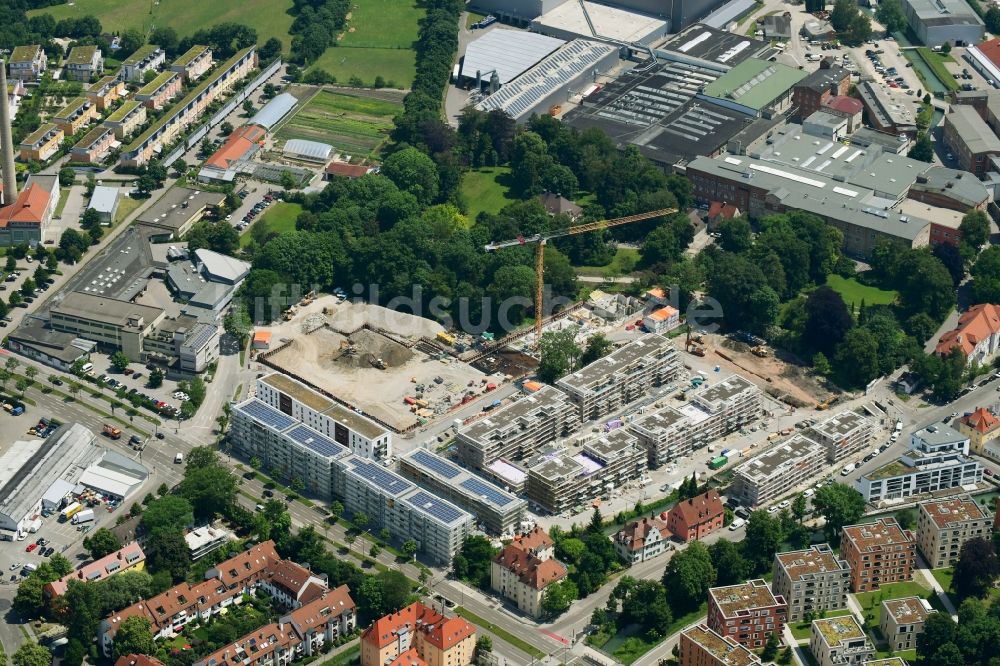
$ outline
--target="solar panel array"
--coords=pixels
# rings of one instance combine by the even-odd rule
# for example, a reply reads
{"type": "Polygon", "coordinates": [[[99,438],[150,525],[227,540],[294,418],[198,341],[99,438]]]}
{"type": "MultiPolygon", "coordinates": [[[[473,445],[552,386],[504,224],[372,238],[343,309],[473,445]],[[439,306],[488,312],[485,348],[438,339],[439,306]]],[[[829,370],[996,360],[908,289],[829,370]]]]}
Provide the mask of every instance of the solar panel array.
{"type": "Polygon", "coordinates": [[[501,109],[515,119],[528,115],[541,103],[555,91],[571,83],[579,76],[595,66],[604,58],[617,53],[617,49],[611,45],[580,39],[568,43],[523,74],[480,103],[477,108],[486,111],[501,109]]]}
{"type": "Polygon", "coordinates": [[[264,424],[278,431],[283,431],[296,423],[296,420],[273,408],[262,401],[255,399],[237,407],[237,410],[245,414],[251,418],[264,424]]]}
{"type": "Polygon", "coordinates": [[[323,456],[328,457],[332,457],[344,452],[345,448],[322,434],[304,425],[299,425],[284,433],[289,437],[298,443],[323,456]]]}
{"type": "Polygon", "coordinates": [[[412,460],[439,475],[448,479],[452,479],[460,475],[462,471],[451,463],[439,457],[424,450],[417,450],[411,457],[412,460]]]}
{"type": "Polygon", "coordinates": [[[397,496],[415,487],[401,477],[387,470],[380,465],[361,459],[353,461],[353,468],[351,472],[356,476],[367,481],[386,493],[397,496]]]}
{"type": "Polygon", "coordinates": [[[501,507],[515,501],[514,497],[508,493],[503,492],[497,488],[486,482],[474,477],[470,477],[462,481],[459,485],[475,494],[488,502],[501,507]]]}
{"type": "Polygon", "coordinates": [[[461,518],[470,516],[467,513],[442,499],[435,496],[423,490],[419,490],[406,498],[403,501],[422,512],[445,523],[449,524],[461,518]]]}

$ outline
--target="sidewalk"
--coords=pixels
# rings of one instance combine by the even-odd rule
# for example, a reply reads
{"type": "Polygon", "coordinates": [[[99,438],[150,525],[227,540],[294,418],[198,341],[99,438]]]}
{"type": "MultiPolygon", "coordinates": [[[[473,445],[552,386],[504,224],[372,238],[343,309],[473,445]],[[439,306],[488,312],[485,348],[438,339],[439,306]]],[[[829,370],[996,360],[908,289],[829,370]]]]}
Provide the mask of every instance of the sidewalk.
{"type": "Polygon", "coordinates": [[[951,616],[953,620],[958,621],[957,611],[947,593],[933,575],[922,556],[918,552],[917,559],[917,570],[919,573],[935,592],[938,598],[951,616]]]}

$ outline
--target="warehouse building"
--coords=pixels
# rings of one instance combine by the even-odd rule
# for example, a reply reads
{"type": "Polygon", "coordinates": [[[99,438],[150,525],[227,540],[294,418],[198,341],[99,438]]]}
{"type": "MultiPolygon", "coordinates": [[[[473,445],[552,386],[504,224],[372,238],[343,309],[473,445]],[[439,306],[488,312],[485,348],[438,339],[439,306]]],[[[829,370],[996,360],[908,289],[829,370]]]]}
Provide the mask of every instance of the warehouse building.
{"type": "Polygon", "coordinates": [[[520,460],[530,455],[544,445],[567,434],[575,428],[579,422],[573,406],[566,394],[551,386],[544,386],[539,390],[491,412],[488,416],[458,430],[456,441],[458,459],[466,466],[475,470],[482,470],[498,459],[520,460]]]}
{"type": "Polygon", "coordinates": [[[531,21],[531,31],[568,41],[579,38],[606,41],[614,45],[624,44],[640,46],[649,46],[665,37],[669,30],[669,23],[657,17],[635,13],[614,6],[583,0],[578,2],[568,1],[531,21]]]}
{"type": "Polygon", "coordinates": [[[709,99],[718,105],[752,117],[781,113],[791,108],[794,86],[807,77],[804,71],[778,63],[754,58],[750,58],[740,63],[711,83],[705,86],[698,98],[709,99]]]}
{"type": "Polygon", "coordinates": [[[465,538],[474,531],[475,517],[447,501],[428,492],[375,462],[349,453],[333,461],[333,489],[350,514],[363,513],[368,516],[372,530],[388,529],[395,540],[402,541],[413,539],[418,543],[418,549],[431,561],[440,565],[450,565],[465,538]]]}
{"type": "Polygon", "coordinates": [[[847,562],[834,553],[828,544],[811,545],[805,550],[776,553],[774,562],[772,587],[775,593],[784,597],[788,604],[788,622],[800,622],[807,613],[814,615],[847,607],[847,595],[850,590],[851,571],[847,562]]]}
{"type": "Polygon", "coordinates": [[[560,514],[574,507],[580,507],[599,497],[606,497],[630,481],[643,477],[647,468],[646,453],[634,437],[624,429],[618,428],[578,447],[557,446],[547,447],[524,462],[528,472],[527,495],[533,505],[550,514],[560,514]]]}
{"type": "Polygon", "coordinates": [[[825,447],[801,435],[796,434],[736,468],[733,484],[733,496],[740,500],[744,505],[752,507],[772,502],[788,492],[797,485],[825,471],[826,457],[825,447]]]}
{"type": "Polygon", "coordinates": [[[977,44],[982,41],[985,31],[984,23],[968,3],[963,0],[904,0],[901,4],[910,27],[921,43],[929,47],[940,46],[946,42],[959,46],[977,44]]]}
{"type": "Polygon", "coordinates": [[[16,442],[0,455],[0,539],[12,541],[25,531],[27,523],[44,511],[50,512],[58,508],[59,503],[79,481],[85,470],[101,456],[103,450],[97,446],[96,436],[81,424],[67,424],[59,427],[49,438],[16,442]]]}
{"type": "Polygon", "coordinates": [[[180,187],[171,188],[151,206],[142,212],[137,219],[138,223],[156,230],[150,238],[151,242],[163,242],[182,237],[198,222],[202,220],[206,215],[213,214],[224,204],[225,197],[224,193],[203,191],[180,187]]]}
{"type": "Polygon", "coordinates": [[[72,334],[52,330],[35,323],[21,325],[7,336],[7,348],[11,351],[65,372],[69,372],[77,361],[88,361],[96,343],[79,338],[72,334]]]}
{"type": "MultiPolygon", "coordinates": [[[[725,5],[727,0],[682,0],[668,4],[658,0],[617,0],[610,5],[622,10],[659,18],[667,23],[670,30],[677,31],[688,27],[710,14],[714,10],[725,5]]],[[[469,7],[480,12],[494,15],[504,22],[526,26],[533,20],[560,7],[564,4],[571,4],[576,0],[473,0],[469,7]]]]}
{"type": "Polygon", "coordinates": [[[756,419],[761,411],[761,392],[753,383],[738,375],[733,375],[720,382],[697,390],[688,403],[680,407],[668,406],[660,410],[640,417],[628,426],[648,452],[650,467],[659,467],[680,457],[690,455],[695,448],[700,448],[756,419]]]}
{"type": "Polygon", "coordinates": [[[106,349],[123,351],[131,361],[140,361],[142,357],[142,340],[147,336],[163,321],[165,314],[163,309],[81,292],[72,291],[66,294],[60,302],[50,309],[50,325],[52,329],[69,333],[96,342],[106,349]]]}
{"type": "Polygon", "coordinates": [[[105,186],[101,185],[95,187],[92,195],[87,207],[96,211],[100,217],[101,223],[105,225],[111,225],[118,207],[119,202],[120,188],[112,186],[105,186]]]}
{"type": "Polygon", "coordinates": [[[558,380],[556,386],[567,394],[577,410],[577,420],[585,422],[605,416],[646,395],[651,388],[667,384],[677,376],[680,370],[680,360],[676,350],[670,340],[663,335],[649,334],[630,342],[598,360],[577,371],[558,380]]]}
{"type": "Polygon", "coordinates": [[[392,455],[392,434],[388,429],[299,382],[281,373],[271,373],[256,380],[256,395],[259,400],[330,438],[356,455],[373,460],[388,460],[392,455]]]}
{"type": "Polygon", "coordinates": [[[256,125],[262,127],[266,130],[269,130],[281,120],[298,104],[298,100],[292,95],[288,93],[281,93],[269,101],[248,120],[248,125],[256,125]]]}
{"type": "Polygon", "coordinates": [[[917,130],[915,118],[910,104],[896,102],[882,86],[872,81],[861,80],[856,87],[856,91],[865,108],[865,120],[867,125],[879,131],[897,135],[904,134],[911,138],[915,137],[917,130]]]}
{"type": "Polygon", "coordinates": [[[593,86],[597,75],[605,73],[618,63],[618,50],[615,46],[592,40],[577,39],[564,45],[512,81],[477,104],[476,108],[482,111],[502,110],[518,122],[527,121],[533,114],[546,115],[552,107],[564,103],[575,95],[584,93],[593,86]]]}
{"type": "Polygon", "coordinates": [[[459,74],[459,80],[481,86],[485,85],[497,88],[514,80],[565,44],[565,40],[529,32],[497,28],[487,32],[469,44],[462,59],[459,74]]]}
{"type": "Polygon", "coordinates": [[[527,503],[514,495],[456,465],[429,450],[416,449],[400,458],[399,463],[400,474],[473,514],[486,532],[497,535],[510,535],[516,531],[524,515],[527,503]]]}

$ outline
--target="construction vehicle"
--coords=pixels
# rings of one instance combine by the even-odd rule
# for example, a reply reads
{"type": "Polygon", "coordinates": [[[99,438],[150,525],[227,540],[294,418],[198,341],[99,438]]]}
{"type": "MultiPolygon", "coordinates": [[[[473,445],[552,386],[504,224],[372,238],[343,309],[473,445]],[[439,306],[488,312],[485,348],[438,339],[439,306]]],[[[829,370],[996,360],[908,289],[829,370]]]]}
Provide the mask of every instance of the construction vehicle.
{"type": "Polygon", "coordinates": [[[544,248],[548,241],[560,237],[598,231],[658,217],[662,217],[676,213],[677,208],[666,208],[624,217],[581,224],[562,229],[527,237],[521,236],[514,240],[492,243],[485,246],[487,252],[532,243],[537,244],[535,272],[536,276],[535,305],[535,339],[533,343],[537,346],[540,342],[544,317],[543,291],[544,279],[544,248]]]}
{"type": "Polygon", "coordinates": [[[705,357],[706,353],[704,348],[696,345],[691,345],[688,349],[689,353],[699,357],[705,357]]]}
{"type": "Polygon", "coordinates": [[[446,345],[453,346],[457,340],[456,336],[450,334],[444,331],[437,332],[436,339],[446,345]]]}
{"type": "Polygon", "coordinates": [[[371,357],[370,361],[371,365],[376,368],[382,370],[387,369],[387,365],[382,358],[371,357]]]}
{"type": "Polygon", "coordinates": [[[751,348],[751,353],[758,357],[765,357],[769,356],[769,351],[766,346],[758,345],[751,348]]]}
{"type": "Polygon", "coordinates": [[[122,433],[121,429],[109,424],[103,424],[103,434],[114,440],[120,439],[122,433]]]}

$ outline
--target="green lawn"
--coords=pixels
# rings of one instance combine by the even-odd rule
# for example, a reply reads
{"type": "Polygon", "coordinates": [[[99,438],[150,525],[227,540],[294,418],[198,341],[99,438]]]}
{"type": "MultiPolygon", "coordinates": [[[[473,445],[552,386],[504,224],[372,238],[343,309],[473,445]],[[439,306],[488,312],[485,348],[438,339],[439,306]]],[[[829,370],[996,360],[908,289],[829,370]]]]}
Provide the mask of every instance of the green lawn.
{"type": "Polygon", "coordinates": [[[415,54],[411,49],[399,48],[374,48],[341,46],[328,49],[313,65],[310,69],[321,69],[336,77],[338,82],[345,84],[355,75],[366,85],[373,85],[376,76],[382,76],[389,87],[405,89],[409,87],[415,74],[415,54]]]}
{"type": "Polygon", "coordinates": [[[954,575],[954,571],[953,567],[946,567],[948,568],[934,569],[931,572],[933,576],[945,591],[946,593],[950,593],[952,581],[954,575]]]}
{"type": "Polygon", "coordinates": [[[866,627],[871,631],[878,628],[881,615],[881,605],[882,601],[916,596],[922,598],[936,600],[937,596],[933,591],[914,581],[885,584],[880,589],[872,592],[860,593],[855,595],[857,601],[865,615],[864,619],[866,627]]]}
{"type": "Polygon", "coordinates": [[[494,214],[499,212],[504,206],[516,200],[509,193],[508,188],[500,182],[510,175],[510,167],[493,167],[468,171],[463,177],[461,189],[467,205],[469,218],[475,220],[481,212],[494,214]]]}
{"type": "Polygon", "coordinates": [[[474,624],[495,634],[497,637],[531,656],[540,659],[546,656],[543,652],[525,641],[462,607],[458,606],[455,610],[456,614],[474,624]]]}
{"type": "Polygon", "coordinates": [[[116,226],[120,222],[125,219],[145,202],[141,199],[136,199],[128,195],[120,194],[118,208],[116,209],[114,218],[112,222],[112,226],[116,226]]]}
{"type": "Polygon", "coordinates": [[[854,278],[844,278],[835,274],[830,274],[827,278],[826,285],[841,294],[842,298],[850,309],[858,309],[862,300],[868,305],[885,304],[892,303],[897,297],[899,293],[870,286],[864,285],[854,278]]]}
{"type": "MultiPolygon", "coordinates": [[[[606,654],[612,655],[614,659],[625,666],[628,666],[662,642],[663,639],[651,642],[642,636],[634,635],[627,629],[610,638],[600,649],[606,654]]],[[[685,615],[675,618],[665,631],[665,636],[670,637],[705,616],[707,609],[707,603],[702,603],[697,609],[685,615]]]]}
{"type": "Polygon", "coordinates": [[[930,48],[924,47],[918,47],[916,50],[918,54],[931,70],[934,74],[949,91],[957,91],[960,87],[955,78],[943,63],[947,62],[955,62],[951,56],[933,52],[930,48]]]}
{"type": "MultiPolygon", "coordinates": [[[[811,637],[811,622],[800,622],[789,625],[794,638],[798,641],[809,640],[811,637]]],[[[852,611],[845,609],[826,611],[824,617],[830,618],[850,615],[852,611]]]]}
{"type": "Polygon", "coordinates": [[[366,96],[362,90],[355,93],[336,92],[322,88],[289,120],[281,126],[277,133],[277,138],[286,141],[293,138],[313,140],[331,144],[341,152],[352,155],[371,156],[386,142],[393,126],[392,118],[403,109],[400,104],[382,99],[366,96]]]}
{"type": "Polygon", "coordinates": [[[618,248],[610,264],[603,266],[579,266],[574,268],[578,275],[611,276],[616,277],[626,275],[634,271],[636,265],[639,259],[639,250],[628,248],[618,248]]]}
{"type": "Polygon", "coordinates": [[[295,222],[297,217],[302,210],[302,206],[298,203],[278,202],[267,209],[266,213],[256,220],[249,230],[240,237],[240,247],[247,246],[253,237],[253,232],[259,227],[263,226],[267,232],[273,232],[281,234],[295,231],[295,222]]]}
{"type": "Polygon", "coordinates": [[[72,187],[63,187],[60,191],[60,196],[55,210],[53,216],[56,219],[61,219],[62,214],[70,193],[72,187]]]}
{"type": "Polygon", "coordinates": [[[224,22],[239,22],[257,30],[258,43],[262,44],[272,37],[280,38],[287,53],[291,41],[288,31],[294,18],[286,12],[292,5],[292,0],[216,0],[212,2],[196,0],[78,0],[72,4],[57,5],[29,12],[29,17],[44,13],[51,14],[56,20],[81,17],[90,14],[98,18],[106,32],[118,32],[133,28],[148,32],[153,27],[173,27],[182,38],[202,28],[224,22]]]}

